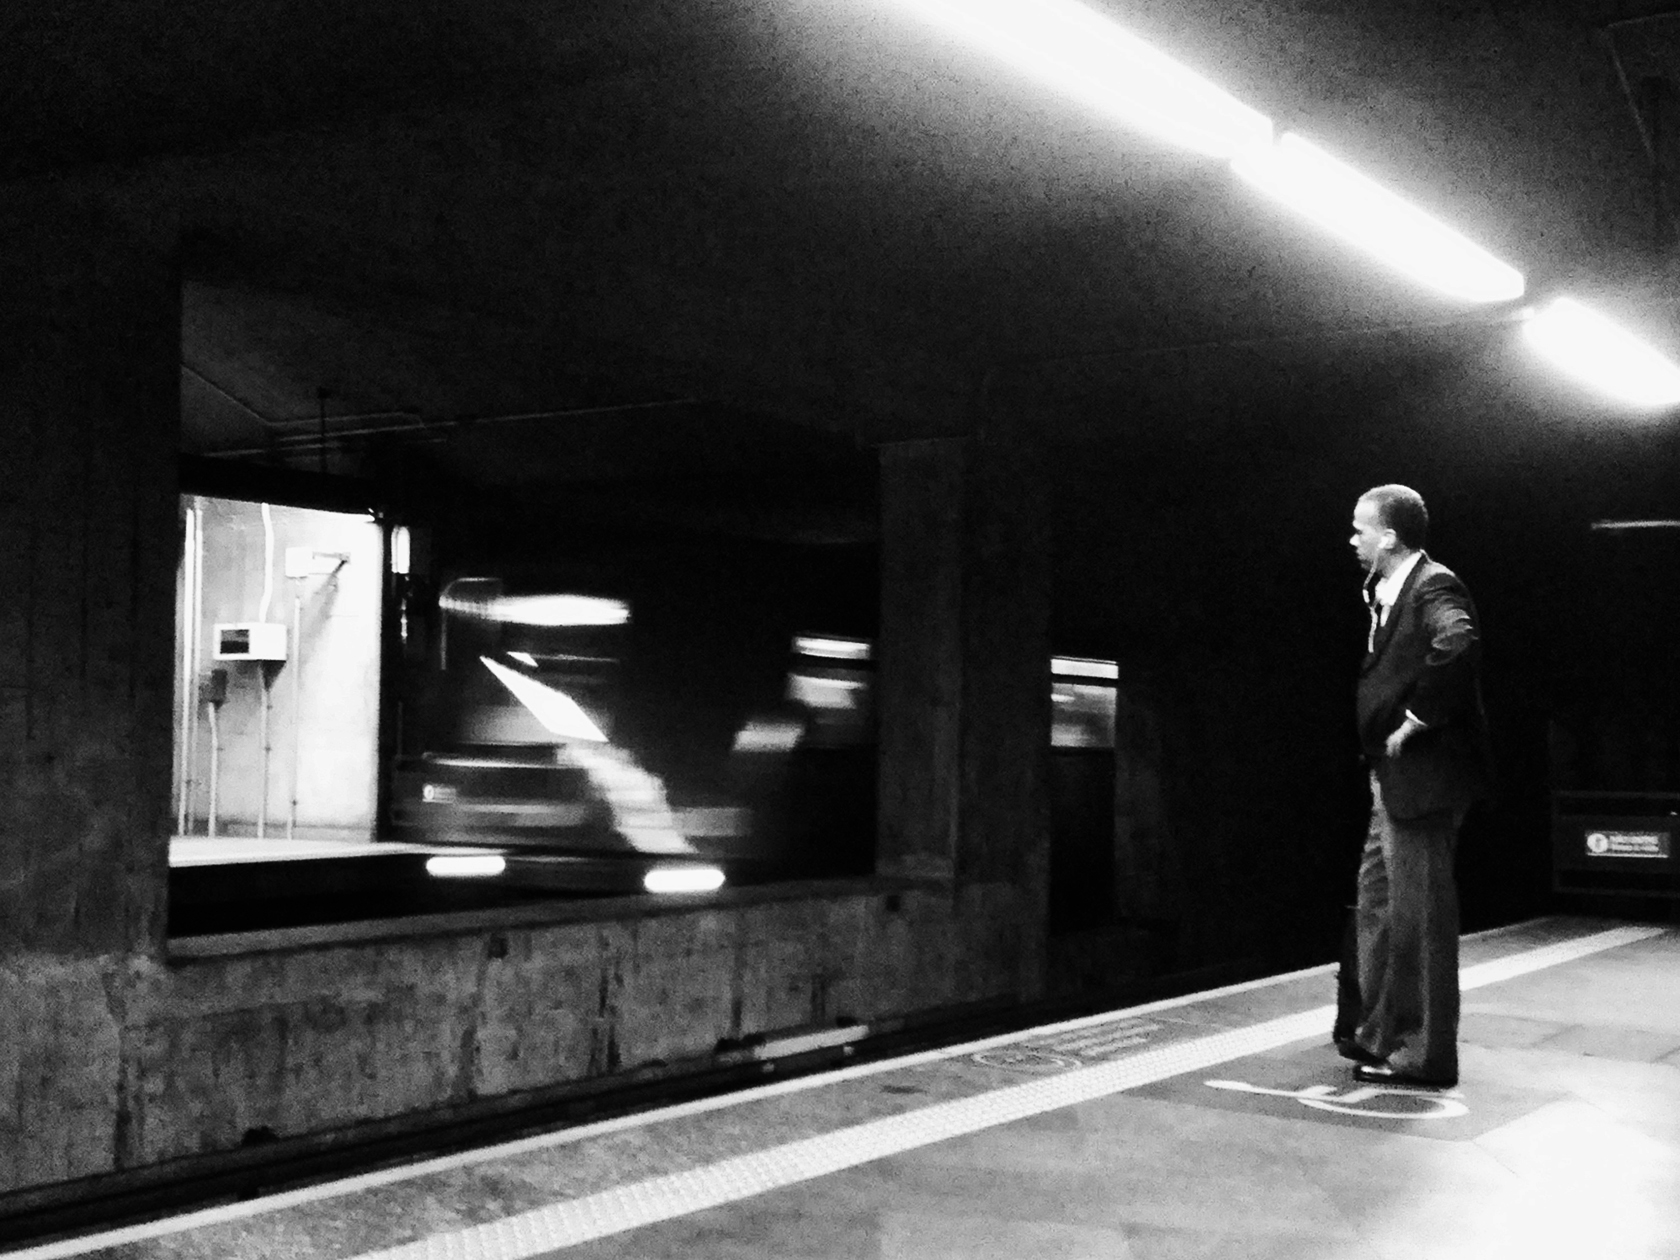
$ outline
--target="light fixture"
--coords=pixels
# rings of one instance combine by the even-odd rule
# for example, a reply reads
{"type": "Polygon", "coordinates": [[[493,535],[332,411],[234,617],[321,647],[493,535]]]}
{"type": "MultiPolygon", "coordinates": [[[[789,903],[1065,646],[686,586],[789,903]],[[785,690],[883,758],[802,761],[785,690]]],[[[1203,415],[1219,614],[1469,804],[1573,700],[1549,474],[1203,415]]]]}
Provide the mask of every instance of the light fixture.
{"type": "Polygon", "coordinates": [[[544,728],[559,738],[604,743],[608,739],[571,697],[560,691],[531,679],[481,655],[481,661],[533,715],[544,728]]]}
{"type": "Polygon", "coordinates": [[[441,878],[487,878],[499,876],[505,872],[506,860],[499,854],[469,854],[465,855],[441,855],[428,858],[425,869],[430,876],[441,878]]]}
{"type": "Polygon", "coordinates": [[[866,661],[872,658],[872,646],[870,641],[828,636],[813,636],[801,635],[794,638],[794,651],[796,655],[818,658],[852,661],[866,661]]]}
{"type": "Polygon", "coordinates": [[[1570,298],[1559,298],[1526,322],[1523,332],[1530,345],[1564,373],[1611,397],[1641,408],[1658,408],[1680,404],[1680,367],[1658,351],[1603,315],[1570,298]]]}
{"type": "Polygon", "coordinates": [[[645,890],[650,893],[663,894],[709,892],[715,891],[723,886],[725,879],[724,871],[716,867],[696,865],[678,866],[655,866],[645,874],[643,882],[645,890]]]}
{"type": "Polygon", "coordinates": [[[1053,657],[1051,664],[1051,675],[1061,677],[1085,677],[1118,680],[1118,662],[1089,658],[1067,657],[1053,657]]]}
{"type": "Polygon", "coordinates": [[[409,575],[411,568],[411,535],[407,526],[397,525],[390,530],[389,561],[391,574],[401,576],[409,575]]]}
{"type": "Polygon", "coordinates": [[[1624,533],[1639,531],[1680,531],[1680,519],[1606,519],[1592,522],[1589,529],[1596,532],[1624,533]]]}
{"type": "Polygon", "coordinates": [[[1133,127],[1208,156],[1228,158],[1271,139],[1272,121],[1094,10],[1071,0],[899,0],[900,4],[941,29],[1004,60],[1048,86],[1133,127]]]}
{"type": "Polygon", "coordinates": [[[1505,302],[1522,297],[1525,286],[1522,274],[1410,203],[1294,133],[1286,133],[1276,144],[1246,151],[1236,156],[1231,166],[1240,177],[1283,204],[1420,283],[1446,295],[1470,302],[1505,302]]]}

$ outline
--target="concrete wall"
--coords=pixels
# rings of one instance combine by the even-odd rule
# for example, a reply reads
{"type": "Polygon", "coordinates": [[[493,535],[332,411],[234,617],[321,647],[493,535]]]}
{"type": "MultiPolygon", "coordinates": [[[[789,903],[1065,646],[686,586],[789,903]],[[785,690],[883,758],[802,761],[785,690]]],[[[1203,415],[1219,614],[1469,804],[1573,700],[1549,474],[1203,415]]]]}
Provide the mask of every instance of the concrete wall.
{"type": "MultiPolygon", "coordinates": [[[[957,743],[899,739],[893,746],[951,787],[949,826],[904,842],[902,852],[938,852],[936,878],[793,891],[720,905],[546,926],[479,927],[382,943],[305,945],[172,961],[163,935],[170,811],[173,592],[180,542],[174,463],[178,417],[179,288],[169,244],[109,224],[96,206],[12,186],[0,240],[0,330],[11,353],[0,364],[7,497],[0,499],[0,605],[0,1146],[0,1212],[22,1192],[237,1147],[252,1134],[308,1135],[712,1053],[718,1041],[848,1016],[863,1020],[968,1001],[1029,996],[1043,989],[1043,795],[1038,756],[1049,742],[1043,618],[996,619],[1016,593],[1042,605],[1044,569],[1037,536],[1017,524],[1030,499],[987,494],[1001,466],[987,449],[938,453],[954,494],[943,539],[891,524],[888,538],[899,556],[961,555],[960,596],[935,626],[917,622],[915,587],[889,595],[902,618],[886,634],[960,645],[957,743]],[[1019,765],[997,767],[987,731],[1036,751],[1019,765]]],[[[883,681],[883,704],[899,713],[922,705],[900,669],[883,681]]],[[[252,615],[250,592],[228,588],[206,616],[252,615]]],[[[230,803],[243,813],[241,756],[230,754],[230,803]]],[[[250,714],[236,708],[227,735],[243,742],[250,714]]],[[[902,838],[932,824],[920,813],[892,832],[902,838]]],[[[377,557],[357,555],[347,573],[377,571],[377,557]]],[[[933,730],[932,713],[921,712],[911,729],[933,730]]]]}
{"type": "MultiPolygon", "coordinates": [[[[952,902],[940,895],[906,894],[890,910],[885,895],[811,898],[615,921],[536,927],[198,961],[145,970],[124,1022],[126,1088],[116,1127],[81,1135],[85,1161],[126,1168],[235,1147],[255,1129],[290,1137],[710,1054],[719,1040],[850,1016],[862,1019],[938,1004],[953,985],[952,902]]],[[[7,1185],[28,1184],[33,1169],[12,1168],[7,1185]]]]}
{"type": "Polygon", "coordinates": [[[114,226],[95,202],[12,186],[0,206],[0,550],[0,925],[0,1185],[37,1184],[110,1168],[132,1049],[123,1038],[133,978],[161,948],[166,874],[173,568],[176,554],[175,431],[178,415],[179,286],[166,241],[148,240],[114,226]]]}
{"type": "Polygon", "coordinates": [[[472,931],[371,944],[327,945],[176,962],[110,956],[77,964],[11,960],[0,972],[0,1000],[22,1017],[0,1036],[6,1102],[0,1113],[0,1211],[5,1192],[238,1148],[256,1134],[285,1138],[353,1129],[356,1125],[712,1054],[719,1040],[849,1018],[865,1020],[1008,993],[1012,937],[996,895],[959,896],[933,890],[830,893],[638,918],[472,931]]]}
{"type": "MultiPolygon", "coordinates": [[[[204,531],[201,682],[213,668],[228,673],[227,697],[218,714],[218,819],[221,834],[253,835],[258,817],[263,770],[262,702],[265,672],[269,689],[266,835],[283,834],[294,793],[297,828],[371,840],[375,808],[383,554],[379,527],[368,518],[277,505],[270,510],[273,529],[272,582],[266,620],[287,626],[289,660],[278,665],[213,660],[214,624],[258,620],[263,611],[264,569],[268,547],[260,504],[195,497],[204,531]],[[288,579],[284,562],[289,546],[345,555],[345,564],[330,573],[288,579]],[[301,642],[290,642],[294,625],[300,630],[301,642]]],[[[189,793],[195,833],[204,833],[209,809],[210,726],[205,704],[195,705],[196,738],[189,793]]]]}

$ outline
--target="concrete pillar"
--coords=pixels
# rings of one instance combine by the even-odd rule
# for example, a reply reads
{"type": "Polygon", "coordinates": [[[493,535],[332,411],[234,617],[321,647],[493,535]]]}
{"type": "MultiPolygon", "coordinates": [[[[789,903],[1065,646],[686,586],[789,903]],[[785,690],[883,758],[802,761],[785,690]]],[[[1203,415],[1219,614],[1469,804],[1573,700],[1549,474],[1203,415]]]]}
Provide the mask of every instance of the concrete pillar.
{"type": "Polygon", "coordinates": [[[125,1006],[137,970],[162,953],[167,872],[174,590],[177,542],[175,479],[180,348],[180,285],[170,256],[108,219],[98,208],[61,194],[14,185],[0,192],[0,816],[0,1124],[0,1187],[102,1172],[116,1159],[125,1006]]]}
{"type": "Polygon", "coordinates": [[[1029,443],[1004,437],[924,440],[884,446],[881,453],[882,599],[879,645],[880,795],[878,870],[942,882],[952,892],[951,981],[955,1000],[1002,992],[1028,996],[1042,986],[1048,861],[1049,637],[1050,558],[1039,459],[1029,443]]]}

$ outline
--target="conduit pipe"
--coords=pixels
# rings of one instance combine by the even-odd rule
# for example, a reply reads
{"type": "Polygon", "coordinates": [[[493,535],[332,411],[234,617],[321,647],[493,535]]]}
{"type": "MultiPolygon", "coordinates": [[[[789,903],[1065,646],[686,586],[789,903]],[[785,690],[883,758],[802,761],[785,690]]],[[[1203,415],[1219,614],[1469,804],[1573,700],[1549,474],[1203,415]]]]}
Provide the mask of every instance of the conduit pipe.
{"type": "Polygon", "coordinates": [[[207,816],[207,838],[213,839],[217,838],[218,821],[219,738],[217,705],[214,700],[207,701],[210,747],[210,765],[208,811],[207,816]]]}
{"type": "Polygon", "coordinates": [[[265,565],[263,593],[257,618],[258,622],[266,622],[273,594],[274,558],[275,537],[271,505],[265,502],[260,505],[264,528],[264,561],[265,565]]]}
{"type": "Polygon", "coordinates": [[[270,726],[271,690],[268,662],[259,662],[261,690],[260,703],[260,727],[261,761],[259,792],[256,826],[256,839],[265,839],[266,827],[267,799],[269,794],[270,744],[269,730],[270,726]]]}
{"type": "Polygon", "coordinates": [[[183,834],[189,834],[195,822],[193,804],[197,782],[197,755],[199,744],[198,698],[200,693],[199,674],[202,660],[203,573],[205,548],[205,519],[201,500],[195,496],[192,509],[193,525],[191,545],[192,569],[189,599],[188,632],[188,672],[184,680],[183,706],[187,717],[186,744],[186,804],[183,834]]]}
{"type": "Polygon", "coordinates": [[[301,674],[303,659],[301,633],[303,579],[294,579],[292,638],[288,664],[292,677],[290,787],[285,836],[290,841],[294,835],[298,802],[301,712],[301,674]]]}
{"type": "MultiPolygon", "coordinates": [[[[184,362],[180,365],[183,371],[193,377],[269,429],[296,429],[303,426],[313,427],[318,424],[319,416],[282,419],[271,417],[259,411],[248,402],[234,394],[201,371],[184,362]]],[[[330,416],[331,420],[361,423],[368,420],[390,418],[418,418],[418,412],[404,411],[369,412],[330,416]]]]}
{"type": "MultiPolygon", "coordinates": [[[[1600,37],[1611,59],[1617,80],[1648,161],[1650,173],[1658,239],[1673,234],[1674,226],[1662,162],[1653,128],[1654,119],[1647,120],[1627,74],[1614,33],[1616,27],[1630,25],[1630,21],[1609,23],[1599,29],[1600,37]]],[[[1651,15],[1637,21],[1645,21],[1652,17],[1673,16],[1669,13],[1651,15]]]]}
{"type": "MultiPolygon", "coordinates": [[[[498,424],[566,419],[640,411],[682,408],[698,405],[699,399],[683,398],[648,402],[581,407],[561,410],[484,416],[465,416],[426,421],[413,413],[389,413],[394,417],[412,417],[413,423],[406,425],[377,425],[351,429],[332,428],[323,436],[302,431],[278,436],[265,446],[208,451],[204,453],[215,458],[242,458],[277,452],[308,452],[319,442],[384,435],[420,434],[440,442],[454,431],[498,424]]],[[[365,417],[332,417],[336,419],[361,419],[365,417]]]]}
{"type": "MultiPolygon", "coordinates": [[[[260,687],[260,775],[256,830],[256,838],[265,839],[270,760],[269,733],[271,677],[268,662],[258,662],[260,687]]],[[[260,505],[264,528],[264,586],[257,621],[267,623],[274,588],[274,567],[275,535],[271,504],[265,502],[260,505]]]]}
{"type": "Polygon", "coordinates": [[[177,723],[175,743],[177,805],[175,834],[185,836],[189,819],[192,772],[190,733],[195,717],[194,695],[197,686],[192,667],[194,554],[196,543],[197,509],[189,505],[185,510],[181,570],[178,598],[178,623],[180,630],[177,652],[177,665],[180,691],[177,707],[177,723]]]}

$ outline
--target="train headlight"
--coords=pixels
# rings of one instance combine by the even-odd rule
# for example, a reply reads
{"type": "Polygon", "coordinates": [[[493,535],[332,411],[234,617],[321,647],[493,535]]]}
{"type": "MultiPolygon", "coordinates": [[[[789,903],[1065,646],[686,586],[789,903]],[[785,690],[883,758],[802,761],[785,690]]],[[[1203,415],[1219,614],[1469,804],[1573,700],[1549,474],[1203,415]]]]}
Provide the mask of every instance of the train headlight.
{"type": "Polygon", "coordinates": [[[486,878],[500,876],[506,869],[506,861],[500,854],[468,854],[464,855],[439,855],[428,858],[425,868],[430,876],[442,878],[486,878]]]}
{"type": "Polygon", "coordinates": [[[658,894],[709,892],[720,889],[726,881],[723,871],[716,867],[696,865],[654,867],[645,874],[643,882],[647,892],[658,894]]]}

